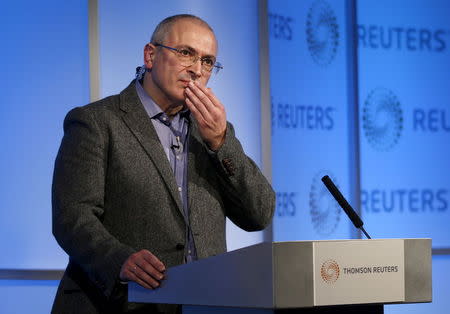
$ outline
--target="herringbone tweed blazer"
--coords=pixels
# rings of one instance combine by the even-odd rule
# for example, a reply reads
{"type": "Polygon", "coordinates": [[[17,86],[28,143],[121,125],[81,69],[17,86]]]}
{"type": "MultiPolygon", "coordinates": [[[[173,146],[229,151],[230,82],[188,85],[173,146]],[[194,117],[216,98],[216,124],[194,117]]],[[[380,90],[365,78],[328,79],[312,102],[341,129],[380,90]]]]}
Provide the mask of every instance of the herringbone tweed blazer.
{"type": "Polygon", "coordinates": [[[235,136],[232,125],[228,123],[225,142],[217,153],[210,152],[199,135],[195,119],[190,120],[188,163],[188,188],[189,218],[184,217],[181,201],[173,173],[157,134],[139,98],[134,81],[121,93],[82,107],[75,108],[68,113],[64,122],[64,136],[56,159],[52,189],[53,233],[58,242],[71,258],[57,292],[52,313],[102,313],[139,312],[152,313],[177,311],[173,307],[161,305],[144,305],[126,303],[126,286],[119,282],[120,267],[131,254],[144,248],[150,250],[168,267],[183,263],[186,238],[187,222],[190,222],[199,259],[226,252],[225,216],[242,228],[249,231],[264,229],[273,216],[275,199],[273,190],[253,161],[247,157],[235,136]]]}

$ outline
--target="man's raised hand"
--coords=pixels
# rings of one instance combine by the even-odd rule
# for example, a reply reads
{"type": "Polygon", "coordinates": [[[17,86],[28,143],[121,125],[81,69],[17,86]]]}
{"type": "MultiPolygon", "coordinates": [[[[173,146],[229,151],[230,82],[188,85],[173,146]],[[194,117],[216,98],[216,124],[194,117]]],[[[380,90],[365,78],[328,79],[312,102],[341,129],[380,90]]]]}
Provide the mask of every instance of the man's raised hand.
{"type": "Polygon", "coordinates": [[[216,151],[221,147],[225,139],[226,127],[226,115],[224,107],[211,90],[202,85],[197,81],[191,81],[185,90],[186,100],[186,104],[189,109],[198,123],[200,135],[207,144],[211,150],[216,151]]]}

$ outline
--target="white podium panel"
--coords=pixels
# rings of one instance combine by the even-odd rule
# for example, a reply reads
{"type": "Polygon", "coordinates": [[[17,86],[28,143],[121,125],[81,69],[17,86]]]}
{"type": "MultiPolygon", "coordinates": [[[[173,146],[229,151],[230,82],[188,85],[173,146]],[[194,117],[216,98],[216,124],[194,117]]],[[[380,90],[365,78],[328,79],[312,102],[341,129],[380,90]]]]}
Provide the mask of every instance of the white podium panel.
{"type": "Polygon", "coordinates": [[[360,241],[356,242],[351,241],[335,242],[317,242],[313,243],[315,305],[359,304],[370,303],[389,303],[405,301],[405,294],[404,277],[405,273],[404,260],[404,240],[379,240],[367,242],[360,241]]]}
{"type": "Polygon", "coordinates": [[[321,308],[339,306],[399,303],[430,302],[432,294],[431,287],[431,239],[378,239],[374,240],[346,240],[285,242],[263,243],[194,262],[167,269],[167,277],[157,290],[148,290],[134,283],[129,284],[129,302],[165,303],[202,306],[264,309],[275,310],[280,309],[321,308]]]}

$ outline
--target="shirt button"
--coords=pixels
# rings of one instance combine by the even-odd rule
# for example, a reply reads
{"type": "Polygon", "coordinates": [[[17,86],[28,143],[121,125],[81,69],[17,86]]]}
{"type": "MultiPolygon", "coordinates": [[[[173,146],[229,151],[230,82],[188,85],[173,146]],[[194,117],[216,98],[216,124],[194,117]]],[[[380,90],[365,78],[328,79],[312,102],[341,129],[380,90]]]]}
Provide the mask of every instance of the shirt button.
{"type": "Polygon", "coordinates": [[[165,121],[168,119],[165,117],[163,117],[162,120],[165,121]]]}
{"type": "Polygon", "coordinates": [[[191,254],[191,250],[188,250],[188,254],[191,254]]]}
{"type": "Polygon", "coordinates": [[[181,157],[178,155],[176,157],[177,160],[180,160],[181,157]]]}
{"type": "Polygon", "coordinates": [[[181,192],[182,190],[182,188],[180,187],[178,187],[178,191],[181,192]]]}

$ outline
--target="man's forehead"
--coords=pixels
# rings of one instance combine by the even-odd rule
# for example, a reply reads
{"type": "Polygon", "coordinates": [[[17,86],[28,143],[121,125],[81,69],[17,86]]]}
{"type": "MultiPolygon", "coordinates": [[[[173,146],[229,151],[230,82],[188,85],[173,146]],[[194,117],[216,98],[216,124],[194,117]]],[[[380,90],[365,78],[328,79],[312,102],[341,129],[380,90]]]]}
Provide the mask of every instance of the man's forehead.
{"type": "Polygon", "coordinates": [[[217,44],[216,39],[213,32],[204,24],[194,20],[185,19],[178,21],[173,25],[168,33],[166,38],[167,44],[181,45],[185,45],[193,48],[197,50],[208,50],[202,52],[209,53],[215,53],[217,49],[217,44]]]}

